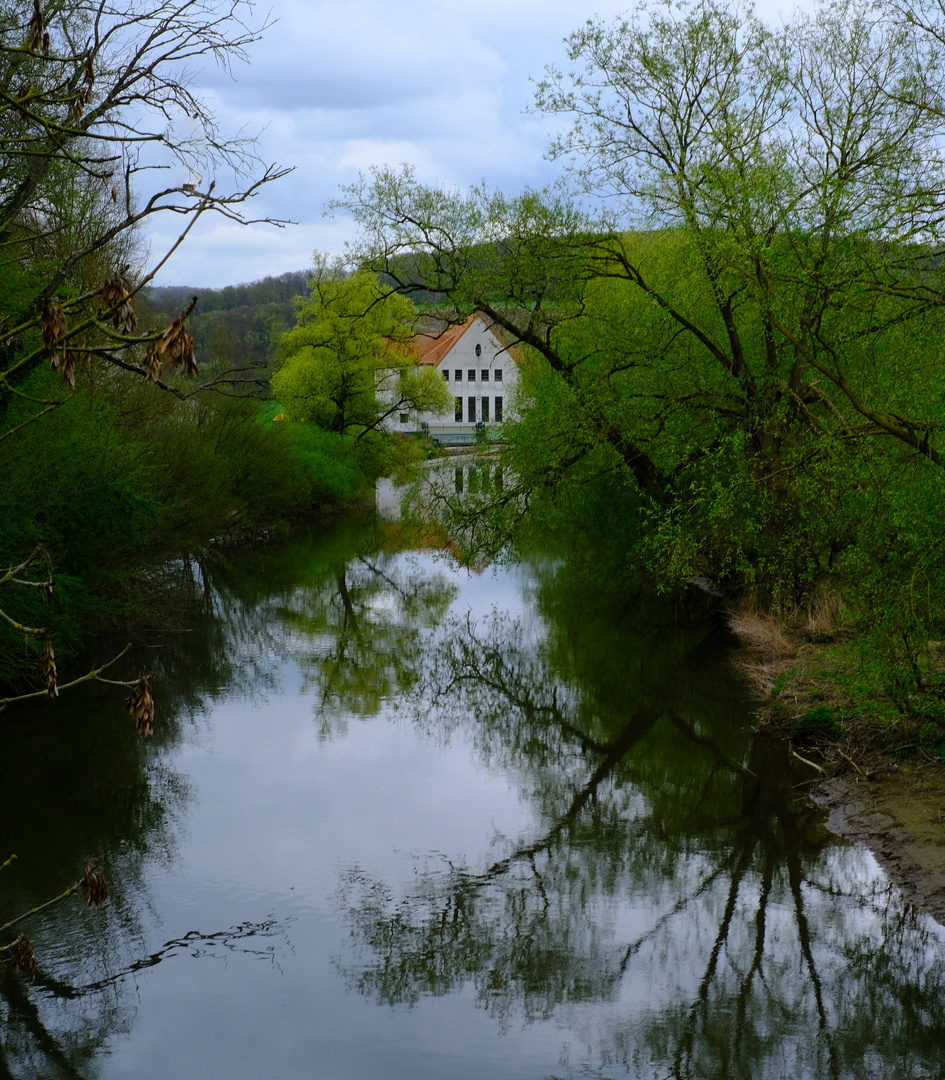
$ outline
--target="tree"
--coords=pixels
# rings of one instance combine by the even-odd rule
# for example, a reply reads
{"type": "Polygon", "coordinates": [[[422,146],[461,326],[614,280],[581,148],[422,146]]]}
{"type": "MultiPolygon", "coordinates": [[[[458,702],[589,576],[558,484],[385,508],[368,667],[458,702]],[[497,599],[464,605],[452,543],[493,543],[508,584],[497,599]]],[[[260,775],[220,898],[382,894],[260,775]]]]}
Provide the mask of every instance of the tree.
{"type": "Polygon", "coordinates": [[[410,300],[381,285],[374,274],[363,270],[346,277],[323,258],[318,258],[309,299],[299,299],[297,325],[282,337],[283,365],[273,378],[273,390],[291,418],[313,422],[326,430],[361,441],[383,430],[385,423],[401,411],[442,412],[452,403],[448,389],[435,369],[421,365],[411,347],[416,334],[416,311],[410,300]]]}
{"type": "MultiPolygon", "coordinates": [[[[194,301],[162,325],[138,328],[136,297],[207,212],[248,224],[244,204],[262,187],[287,171],[261,164],[252,139],[225,134],[192,83],[201,64],[211,60],[224,67],[244,58],[265,27],[242,0],[128,0],[115,6],[99,0],[32,2],[32,11],[5,0],[0,5],[0,453],[20,432],[66,406],[84,385],[107,391],[122,372],[144,378],[182,400],[211,386],[222,390],[232,379],[225,370],[188,391],[167,370],[197,376],[192,340],[184,325],[194,301]],[[148,259],[139,235],[158,215],[181,220],[180,234],[169,250],[148,259]],[[232,187],[217,190],[226,175],[233,176],[232,187]]],[[[51,695],[56,689],[56,668],[44,613],[30,600],[52,592],[52,561],[38,541],[27,511],[20,521],[4,523],[0,558],[10,566],[0,578],[4,593],[0,629],[45,642],[43,670],[51,695]]]]}
{"type": "MultiPolygon", "coordinates": [[[[184,241],[198,219],[209,211],[248,224],[242,205],[261,187],[287,171],[260,165],[252,139],[222,134],[210,109],[192,87],[194,65],[210,60],[228,68],[264,31],[242,0],[218,6],[213,0],[131,0],[116,7],[94,0],[44,8],[35,0],[31,17],[6,3],[0,13],[0,260],[6,285],[0,317],[0,408],[4,413],[11,397],[24,394],[36,404],[31,420],[61,406],[69,394],[31,396],[21,388],[28,375],[47,358],[72,389],[78,369],[102,361],[171,388],[161,377],[163,364],[195,374],[192,349],[181,320],[138,334],[133,298],[184,241]],[[171,248],[148,265],[134,243],[134,234],[157,214],[181,218],[183,229],[171,248]],[[232,172],[236,185],[227,193],[217,191],[216,175],[232,172]],[[170,183],[152,185],[150,177],[170,172],[170,183]]],[[[0,440],[11,433],[0,427],[0,440]]]]}
{"type": "Polygon", "coordinates": [[[699,572],[762,585],[795,598],[857,541],[909,469],[910,497],[935,506],[936,474],[945,461],[937,445],[945,383],[937,357],[924,345],[943,331],[943,293],[937,246],[941,232],[943,173],[940,161],[942,56],[933,43],[943,15],[933,4],[909,20],[857,1],[828,5],[776,31],[734,8],[702,2],[641,11],[611,25],[592,21],[568,39],[570,71],[549,70],[536,91],[538,109],[573,122],[552,145],[552,156],[566,161],[571,195],[529,192],[511,199],[479,187],[467,195],[424,187],[411,172],[379,169],[349,188],[340,203],[360,221],[364,235],[353,256],[409,291],[435,293],[454,306],[457,318],[482,310],[526,350],[525,401],[507,453],[523,497],[581,520],[601,487],[622,492],[624,549],[672,584],[699,572]],[[838,501],[870,491],[849,515],[837,513],[838,501]],[[588,197],[602,199],[601,213],[586,210],[588,197]]]}

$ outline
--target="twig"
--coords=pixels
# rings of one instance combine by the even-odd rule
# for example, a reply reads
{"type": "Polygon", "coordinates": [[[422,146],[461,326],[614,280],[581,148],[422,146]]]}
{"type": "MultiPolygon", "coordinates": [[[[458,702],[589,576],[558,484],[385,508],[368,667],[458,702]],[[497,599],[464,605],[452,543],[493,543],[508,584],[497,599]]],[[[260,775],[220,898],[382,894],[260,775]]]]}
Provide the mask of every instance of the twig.
{"type": "Polygon", "coordinates": [[[862,771],[853,759],[851,758],[838,748],[840,755],[853,766],[857,773],[863,775],[862,771]]]}
{"type": "Polygon", "coordinates": [[[799,760],[807,765],[812,767],[823,775],[826,775],[826,770],[821,766],[799,755],[796,751],[792,750],[792,755],[799,760]]]}
{"type": "Polygon", "coordinates": [[[82,878],[68,888],[62,893],[55,897],[22,914],[0,927],[0,933],[4,932],[23,920],[74,894],[80,887],[82,883],[82,878]]]}
{"type": "MultiPolygon", "coordinates": [[[[105,664],[70,682],[58,686],[59,691],[65,690],[85,681],[97,680],[101,672],[116,662],[127,653],[131,646],[129,642],[121,652],[105,664]]],[[[47,690],[41,690],[18,696],[0,699],[0,707],[10,703],[49,695],[47,690]]],[[[112,680],[100,680],[104,682],[109,682],[112,680]]],[[[124,682],[119,685],[128,685],[124,682]]]]}

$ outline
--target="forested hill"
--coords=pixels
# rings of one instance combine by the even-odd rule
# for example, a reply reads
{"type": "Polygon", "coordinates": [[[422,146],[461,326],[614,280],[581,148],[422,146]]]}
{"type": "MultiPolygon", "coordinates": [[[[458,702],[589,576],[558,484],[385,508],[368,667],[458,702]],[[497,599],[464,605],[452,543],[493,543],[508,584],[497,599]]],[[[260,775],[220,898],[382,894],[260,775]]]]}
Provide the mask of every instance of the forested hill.
{"type": "Polygon", "coordinates": [[[221,289],[205,289],[198,286],[165,286],[148,288],[145,301],[153,310],[155,322],[173,317],[196,296],[197,304],[190,321],[190,330],[195,340],[195,351],[201,364],[247,369],[264,367],[271,361],[280,335],[295,324],[294,297],[310,295],[308,286],[311,269],[292,271],[253,282],[227,286],[221,289]]]}

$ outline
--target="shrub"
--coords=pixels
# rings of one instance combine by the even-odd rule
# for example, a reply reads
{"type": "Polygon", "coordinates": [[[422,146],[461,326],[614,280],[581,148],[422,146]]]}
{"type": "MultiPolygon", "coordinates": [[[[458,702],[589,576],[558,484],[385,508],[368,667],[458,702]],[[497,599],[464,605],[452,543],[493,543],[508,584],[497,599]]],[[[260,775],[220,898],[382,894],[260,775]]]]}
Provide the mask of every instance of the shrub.
{"type": "Polygon", "coordinates": [[[801,741],[814,741],[824,739],[836,739],[842,734],[842,727],[830,709],[823,705],[810,708],[795,724],[793,730],[794,737],[801,741]]]}

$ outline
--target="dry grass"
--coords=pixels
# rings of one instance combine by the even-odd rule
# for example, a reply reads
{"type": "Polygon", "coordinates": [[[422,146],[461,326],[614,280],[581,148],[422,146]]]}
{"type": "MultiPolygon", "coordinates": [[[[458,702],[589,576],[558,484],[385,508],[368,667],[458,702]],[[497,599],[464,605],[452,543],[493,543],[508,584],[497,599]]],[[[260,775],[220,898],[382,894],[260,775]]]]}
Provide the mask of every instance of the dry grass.
{"type": "Polygon", "coordinates": [[[740,645],[733,655],[733,662],[746,681],[751,692],[759,701],[758,715],[761,720],[779,725],[799,718],[810,706],[828,701],[835,705],[836,688],[822,670],[826,656],[836,652],[832,644],[843,638],[844,606],[841,598],[836,592],[820,589],[814,593],[807,603],[790,613],[774,615],[749,602],[728,612],[728,622],[740,645]]]}
{"type": "Polygon", "coordinates": [[[729,612],[728,620],[730,628],[738,639],[741,647],[733,658],[733,662],[745,678],[753,693],[761,699],[770,699],[777,680],[794,665],[801,646],[785,624],[772,615],[764,613],[755,608],[744,607],[729,612]]]}
{"type": "Polygon", "coordinates": [[[836,593],[820,588],[812,596],[807,605],[803,620],[805,634],[810,641],[819,642],[832,640],[839,631],[842,623],[844,609],[842,598],[836,593]]]}

